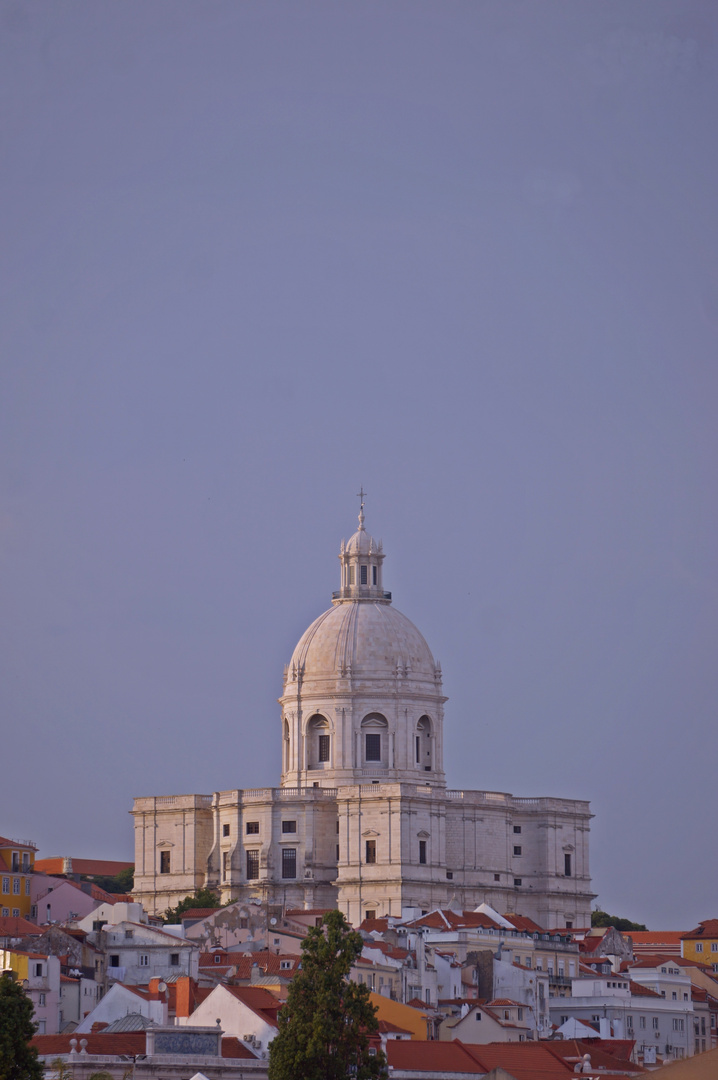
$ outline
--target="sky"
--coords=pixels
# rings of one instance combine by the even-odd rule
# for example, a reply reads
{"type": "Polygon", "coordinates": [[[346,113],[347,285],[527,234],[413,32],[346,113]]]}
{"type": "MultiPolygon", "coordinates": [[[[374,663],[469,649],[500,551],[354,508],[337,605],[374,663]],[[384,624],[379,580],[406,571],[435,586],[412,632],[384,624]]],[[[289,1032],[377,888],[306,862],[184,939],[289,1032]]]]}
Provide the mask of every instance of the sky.
{"type": "Polygon", "coordinates": [[[338,544],[355,530],[360,484],[366,489],[366,528],[385,543],[384,580],[398,608],[418,625],[444,670],[445,761],[449,786],[591,800],[591,864],[597,906],[657,929],[687,929],[718,913],[716,700],[718,688],[718,127],[718,8],[712,0],[583,3],[505,0],[315,2],[143,0],[0,2],[0,712],[3,728],[0,833],[37,842],[40,855],[132,859],[132,797],[279,784],[281,675],[297,640],[338,588],[338,544]]]}

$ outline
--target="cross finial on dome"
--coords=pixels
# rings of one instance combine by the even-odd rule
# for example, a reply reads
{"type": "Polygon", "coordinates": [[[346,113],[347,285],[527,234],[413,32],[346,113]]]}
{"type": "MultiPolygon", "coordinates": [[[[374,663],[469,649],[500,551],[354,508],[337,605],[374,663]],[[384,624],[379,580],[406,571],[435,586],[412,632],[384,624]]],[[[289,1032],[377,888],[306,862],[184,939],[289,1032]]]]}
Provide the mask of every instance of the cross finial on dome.
{"type": "Polygon", "coordinates": [[[359,521],[359,528],[362,532],[364,529],[364,499],[367,493],[363,489],[363,485],[360,485],[360,493],[357,493],[361,501],[360,506],[360,510],[358,519],[359,521]]]}

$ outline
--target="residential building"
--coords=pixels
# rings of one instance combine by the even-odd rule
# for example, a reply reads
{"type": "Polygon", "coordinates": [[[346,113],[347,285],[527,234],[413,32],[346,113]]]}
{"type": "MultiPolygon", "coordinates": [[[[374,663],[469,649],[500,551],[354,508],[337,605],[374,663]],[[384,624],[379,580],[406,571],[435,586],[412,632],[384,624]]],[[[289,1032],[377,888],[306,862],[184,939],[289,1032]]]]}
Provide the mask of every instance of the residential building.
{"type": "Polygon", "coordinates": [[[332,595],[332,604],[302,636],[284,672],[281,706],[282,766],[280,787],[223,791],[210,794],[152,796],[135,799],[135,897],[155,914],[204,886],[218,890],[222,898],[308,908],[339,907],[355,925],[376,914],[411,917],[454,902],[466,911],[486,902],[498,910],[511,910],[547,926],[585,925],[590,921],[589,806],[586,801],[556,798],[520,798],[504,792],[447,790],[443,762],[444,695],[441,668],[418,629],[394,607],[383,583],[384,548],[366,532],[362,506],[358,529],[340,551],[340,588],[332,595]]]}
{"type": "Polygon", "coordinates": [[[0,837],[0,917],[14,917],[29,918],[31,911],[31,885],[37,848],[35,844],[26,840],[16,840],[0,837]]]}
{"type": "Polygon", "coordinates": [[[702,921],[696,929],[681,935],[681,954],[684,958],[694,960],[712,967],[713,971],[718,972],[718,918],[702,921]]]}
{"type": "Polygon", "coordinates": [[[61,964],[59,958],[38,952],[25,952],[18,949],[0,949],[0,972],[11,971],[23,986],[33,1005],[34,1013],[34,1021],[40,1034],[58,1034],[60,1030],[60,1000],[61,964]]]}

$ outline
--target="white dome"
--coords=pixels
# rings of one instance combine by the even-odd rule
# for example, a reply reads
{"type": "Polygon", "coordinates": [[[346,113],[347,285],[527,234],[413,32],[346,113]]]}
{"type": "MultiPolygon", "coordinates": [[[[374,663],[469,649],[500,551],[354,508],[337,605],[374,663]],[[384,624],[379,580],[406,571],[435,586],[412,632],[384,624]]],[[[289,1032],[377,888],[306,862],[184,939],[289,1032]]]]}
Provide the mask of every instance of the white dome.
{"type": "Polygon", "coordinates": [[[387,603],[356,602],[337,604],[318,617],[306,631],[295,648],[288,671],[288,678],[291,683],[301,671],[305,690],[310,682],[336,679],[349,674],[356,681],[386,680],[399,674],[412,681],[436,683],[437,666],[425,639],[409,619],[387,603]]]}

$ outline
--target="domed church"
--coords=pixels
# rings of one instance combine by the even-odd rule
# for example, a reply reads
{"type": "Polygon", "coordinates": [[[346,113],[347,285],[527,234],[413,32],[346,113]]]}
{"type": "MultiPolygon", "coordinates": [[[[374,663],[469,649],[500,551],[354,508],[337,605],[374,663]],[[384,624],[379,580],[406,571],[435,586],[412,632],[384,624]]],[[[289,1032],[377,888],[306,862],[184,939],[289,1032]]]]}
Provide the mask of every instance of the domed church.
{"type": "Polygon", "coordinates": [[[547,928],[590,925],[589,803],[557,798],[520,798],[503,792],[447,790],[443,765],[444,697],[441,670],[421,632],[395,608],[383,580],[384,547],[366,531],[363,502],[357,532],[340,548],[340,587],[332,596],[332,605],[304,632],[284,672],[281,721],[283,735],[281,786],[203,794],[135,798],[135,898],[156,914],[203,887],[213,888],[223,897],[301,908],[339,907],[355,926],[366,917],[409,916],[451,904],[468,911],[485,901],[499,911],[523,914],[547,928]]]}

